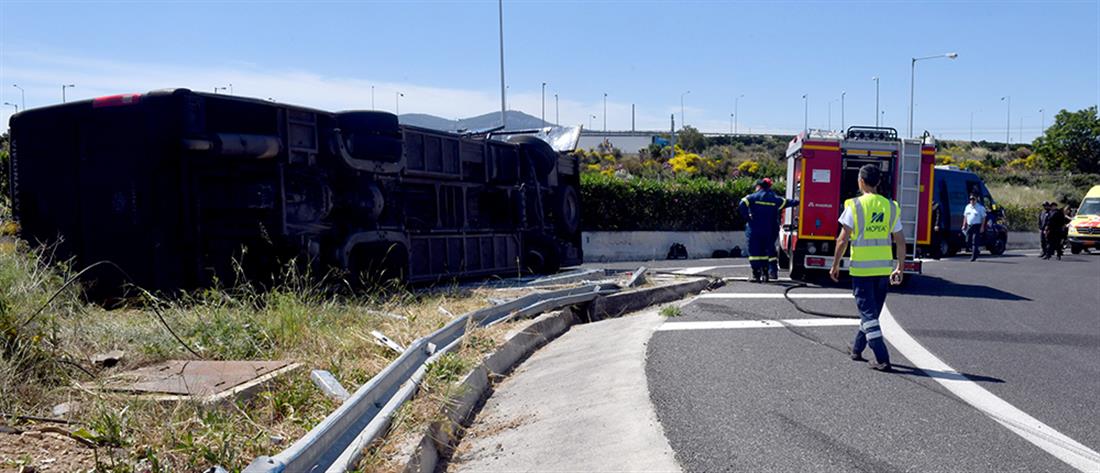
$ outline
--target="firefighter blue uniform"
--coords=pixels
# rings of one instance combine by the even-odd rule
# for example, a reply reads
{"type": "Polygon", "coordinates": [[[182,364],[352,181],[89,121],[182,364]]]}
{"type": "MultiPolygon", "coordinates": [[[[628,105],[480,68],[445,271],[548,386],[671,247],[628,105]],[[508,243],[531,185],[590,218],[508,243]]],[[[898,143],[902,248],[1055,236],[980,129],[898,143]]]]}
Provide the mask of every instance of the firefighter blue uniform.
{"type": "Polygon", "coordinates": [[[753,274],[753,280],[778,279],[778,259],[776,245],[779,232],[779,212],[789,205],[787,199],[780,197],[770,189],[770,182],[762,180],[757,182],[757,190],[740,201],[738,208],[739,214],[747,222],[745,232],[748,248],[749,259],[753,274]]]}

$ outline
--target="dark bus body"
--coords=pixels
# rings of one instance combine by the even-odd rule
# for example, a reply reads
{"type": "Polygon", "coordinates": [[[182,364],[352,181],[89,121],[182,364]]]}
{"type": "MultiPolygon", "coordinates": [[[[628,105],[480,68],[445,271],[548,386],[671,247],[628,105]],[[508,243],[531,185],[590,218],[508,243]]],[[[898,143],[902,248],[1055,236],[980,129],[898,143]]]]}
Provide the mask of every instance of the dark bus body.
{"type": "Polygon", "coordinates": [[[987,211],[990,222],[982,239],[982,245],[993,254],[1003,254],[1007,244],[1007,230],[1003,223],[1003,213],[996,204],[981,178],[976,173],[938,165],[934,171],[933,218],[933,236],[931,244],[927,251],[932,257],[952,256],[965,249],[967,240],[963,227],[964,219],[963,215],[970,195],[977,195],[987,211]]]}
{"type": "MultiPolygon", "coordinates": [[[[522,271],[551,272],[561,266],[579,264],[582,260],[579,221],[579,168],[575,157],[559,153],[535,136],[513,136],[506,142],[488,135],[468,136],[399,125],[395,115],[382,112],[330,112],[254,99],[176,89],[105,97],[26,111],[11,118],[12,202],[22,237],[33,244],[53,245],[56,256],[84,265],[104,260],[118,264],[144,289],[166,291],[210,286],[244,277],[270,277],[291,261],[322,272],[334,267],[356,277],[368,271],[414,282],[493,275],[514,275],[522,271]]],[[[100,280],[116,286],[121,280],[105,273],[100,280]]]]}

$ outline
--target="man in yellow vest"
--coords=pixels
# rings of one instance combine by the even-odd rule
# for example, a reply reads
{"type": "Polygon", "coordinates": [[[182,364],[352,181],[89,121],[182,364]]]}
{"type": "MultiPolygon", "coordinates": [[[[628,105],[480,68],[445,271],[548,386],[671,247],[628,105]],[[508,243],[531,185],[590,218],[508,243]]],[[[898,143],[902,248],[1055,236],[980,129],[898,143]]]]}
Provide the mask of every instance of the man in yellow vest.
{"type": "Polygon", "coordinates": [[[889,284],[901,284],[903,267],[906,251],[906,244],[900,221],[900,208],[898,203],[875,193],[882,174],[877,166],[869,164],[860,168],[858,183],[863,195],[846,201],[844,210],[839,220],[842,226],[838,239],[830,276],[835,281],[839,280],[839,265],[848,247],[852,246],[848,270],[852,277],[853,291],[861,319],[861,324],[850,351],[851,360],[863,361],[862,352],[869,345],[875,356],[875,362],[870,364],[870,368],[882,371],[890,371],[889,355],[879,324],[879,315],[885,303],[889,284]]]}

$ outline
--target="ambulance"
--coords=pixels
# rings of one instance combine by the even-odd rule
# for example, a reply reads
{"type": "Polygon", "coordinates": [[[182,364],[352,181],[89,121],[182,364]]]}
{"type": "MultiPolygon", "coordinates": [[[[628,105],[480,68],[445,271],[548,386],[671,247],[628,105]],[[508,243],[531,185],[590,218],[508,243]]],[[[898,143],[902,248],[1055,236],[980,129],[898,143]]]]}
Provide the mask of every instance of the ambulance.
{"type": "MultiPolygon", "coordinates": [[[[894,128],[854,126],[843,132],[809,130],[794,137],[787,148],[787,199],[797,199],[799,204],[784,211],[779,244],[780,265],[789,270],[792,278],[801,279],[813,271],[828,271],[832,266],[836,240],[841,228],[838,220],[847,199],[859,196],[858,177],[860,167],[867,164],[877,164],[884,174],[879,186],[879,193],[898,202],[901,210],[900,217],[907,245],[904,272],[912,274],[922,273],[922,262],[913,257],[918,245],[930,245],[932,232],[931,214],[936,142],[927,132],[917,139],[901,139],[894,128]]],[[[849,262],[846,254],[839,267],[843,272],[848,270],[849,262]]]]}
{"type": "Polygon", "coordinates": [[[1083,250],[1100,247],[1100,185],[1092,187],[1085,196],[1068,228],[1068,240],[1072,254],[1079,254],[1083,250]]]}

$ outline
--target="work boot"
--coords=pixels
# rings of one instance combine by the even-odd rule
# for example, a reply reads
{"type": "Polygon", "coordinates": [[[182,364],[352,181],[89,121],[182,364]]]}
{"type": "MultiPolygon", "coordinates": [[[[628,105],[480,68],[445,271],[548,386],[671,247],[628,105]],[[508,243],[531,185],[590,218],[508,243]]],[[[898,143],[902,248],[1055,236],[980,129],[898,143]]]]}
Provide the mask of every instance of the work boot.
{"type": "Polygon", "coordinates": [[[773,280],[777,280],[779,279],[777,270],[772,272],[769,272],[768,277],[769,279],[773,280]]]}
{"type": "Polygon", "coordinates": [[[848,351],[849,356],[851,360],[856,361],[868,361],[864,358],[863,358],[861,353],[857,353],[850,348],[848,351]]]}
{"type": "Polygon", "coordinates": [[[891,371],[891,365],[888,363],[882,363],[876,361],[868,364],[869,368],[878,371],[887,372],[891,371]]]}

